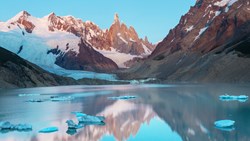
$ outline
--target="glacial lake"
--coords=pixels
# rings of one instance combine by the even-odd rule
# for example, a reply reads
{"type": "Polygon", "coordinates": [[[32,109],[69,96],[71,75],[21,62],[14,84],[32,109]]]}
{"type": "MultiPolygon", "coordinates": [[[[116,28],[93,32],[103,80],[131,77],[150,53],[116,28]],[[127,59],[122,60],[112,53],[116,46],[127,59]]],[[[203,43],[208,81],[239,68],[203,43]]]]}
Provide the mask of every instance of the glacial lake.
{"type": "Polygon", "coordinates": [[[250,141],[250,104],[249,100],[244,102],[236,101],[220,101],[219,96],[224,94],[235,95],[245,95],[250,96],[250,85],[225,85],[221,84],[207,85],[159,85],[154,84],[150,85],[121,85],[99,86],[70,86],[23,89],[0,90],[0,121],[8,121],[14,124],[23,123],[32,124],[33,130],[28,132],[8,131],[0,131],[0,141],[100,141],[126,141],[124,140],[133,141],[250,141]],[[75,111],[82,112],[89,115],[105,117],[105,125],[88,125],[72,133],[68,131],[68,127],[65,122],[70,119],[77,123],[77,118],[71,113],[75,111]],[[215,127],[214,121],[228,119],[235,121],[234,128],[224,131],[215,127]],[[56,96],[70,96],[75,98],[69,101],[51,101],[50,98],[56,96]],[[57,126],[59,131],[51,133],[38,133],[42,128],[57,126]],[[112,99],[108,98],[118,96],[136,96],[136,98],[127,100],[112,99]],[[43,102],[25,102],[32,99],[37,99],[48,100],[43,102]],[[40,94],[31,96],[19,96],[19,94],[40,94]]]}

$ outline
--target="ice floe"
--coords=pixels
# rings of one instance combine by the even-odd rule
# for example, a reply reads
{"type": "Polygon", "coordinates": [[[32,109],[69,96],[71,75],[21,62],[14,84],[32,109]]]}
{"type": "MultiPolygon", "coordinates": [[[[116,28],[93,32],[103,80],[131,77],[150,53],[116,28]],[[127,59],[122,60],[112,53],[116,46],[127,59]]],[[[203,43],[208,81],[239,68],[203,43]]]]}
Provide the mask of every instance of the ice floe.
{"type": "Polygon", "coordinates": [[[32,125],[28,124],[16,124],[16,125],[11,123],[7,121],[2,121],[4,122],[0,122],[0,130],[3,131],[7,132],[6,131],[8,132],[11,131],[31,131],[32,129],[32,125]]]}
{"type": "Polygon", "coordinates": [[[40,94],[20,94],[17,96],[22,97],[35,96],[40,96],[40,94]]]}
{"type": "Polygon", "coordinates": [[[225,94],[225,95],[218,96],[220,97],[218,98],[222,101],[233,101],[246,102],[248,100],[248,96],[244,95],[241,95],[237,96],[225,94]]]}
{"type": "Polygon", "coordinates": [[[125,100],[136,99],[138,97],[136,96],[120,96],[116,97],[108,97],[108,99],[115,100],[125,100]]]}
{"type": "Polygon", "coordinates": [[[47,127],[49,128],[45,128],[39,131],[39,133],[48,133],[57,132],[58,130],[58,128],[56,127],[47,127]]]}
{"type": "Polygon", "coordinates": [[[130,84],[135,84],[133,85],[139,84],[143,84],[148,82],[158,80],[155,78],[149,78],[145,79],[137,80],[132,80],[131,79],[130,84]]]}
{"type": "Polygon", "coordinates": [[[68,125],[68,129],[77,129],[85,127],[81,124],[77,124],[75,123],[71,120],[67,120],[66,122],[68,125]]]}
{"type": "Polygon", "coordinates": [[[53,102],[60,101],[70,101],[74,99],[74,97],[70,96],[64,96],[60,97],[58,96],[53,96],[55,97],[51,98],[51,101],[55,101],[53,102]]]}
{"type": "Polygon", "coordinates": [[[215,122],[214,121],[214,125],[219,128],[229,128],[234,126],[235,122],[236,121],[230,120],[220,120],[215,122]]]}
{"type": "Polygon", "coordinates": [[[90,125],[94,124],[101,125],[105,125],[105,121],[104,123],[105,117],[101,116],[93,116],[89,115],[79,112],[72,112],[73,115],[74,113],[77,119],[78,119],[79,123],[82,123],[86,125],[90,125]]]}
{"type": "Polygon", "coordinates": [[[31,99],[26,101],[27,102],[36,103],[45,102],[47,100],[37,99],[31,99]]]}

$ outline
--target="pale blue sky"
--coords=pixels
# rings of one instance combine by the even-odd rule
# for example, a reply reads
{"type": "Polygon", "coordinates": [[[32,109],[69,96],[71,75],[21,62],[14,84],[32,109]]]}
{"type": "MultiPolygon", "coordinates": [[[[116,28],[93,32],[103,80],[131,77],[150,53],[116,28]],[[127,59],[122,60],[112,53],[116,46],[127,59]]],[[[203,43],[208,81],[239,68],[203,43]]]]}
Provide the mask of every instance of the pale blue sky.
{"type": "Polygon", "coordinates": [[[121,21],[125,22],[128,26],[132,25],[136,30],[140,37],[148,36],[149,40],[153,42],[157,42],[163,39],[167,34],[170,29],[174,27],[179,21],[180,17],[188,11],[190,7],[194,5],[196,0],[2,0],[0,6],[0,20],[5,21],[18,13],[23,10],[27,11],[32,15],[38,17],[42,17],[54,11],[58,16],[72,15],[78,18],[80,18],[84,21],[88,20],[92,21],[98,25],[103,29],[109,28],[113,21],[114,14],[118,13],[121,21]]]}

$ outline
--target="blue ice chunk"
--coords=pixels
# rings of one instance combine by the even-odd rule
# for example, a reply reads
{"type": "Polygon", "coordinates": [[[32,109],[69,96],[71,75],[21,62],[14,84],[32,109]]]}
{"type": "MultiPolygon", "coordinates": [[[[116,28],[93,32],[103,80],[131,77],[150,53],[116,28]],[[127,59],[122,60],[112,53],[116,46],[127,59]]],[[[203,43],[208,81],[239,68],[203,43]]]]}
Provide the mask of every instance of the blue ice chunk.
{"type": "Polygon", "coordinates": [[[19,124],[15,125],[10,123],[11,122],[5,121],[4,122],[0,122],[0,130],[7,130],[12,131],[10,130],[14,131],[13,130],[21,131],[25,131],[32,130],[32,125],[28,124],[19,124]]]}
{"type": "Polygon", "coordinates": [[[237,96],[225,94],[225,95],[218,96],[220,97],[218,98],[222,101],[233,101],[246,102],[248,100],[248,96],[244,95],[237,96]]]}
{"type": "Polygon", "coordinates": [[[97,123],[102,124],[106,124],[104,123],[105,117],[101,116],[93,116],[89,115],[79,112],[73,112],[71,113],[75,114],[79,122],[89,124],[95,124],[95,123],[99,124],[97,123]]]}
{"type": "Polygon", "coordinates": [[[67,120],[66,122],[68,125],[68,129],[77,129],[85,127],[84,126],[80,124],[76,125],[78,124],[76,124],[71,120],[67,120]]]}
{"type": "Polygon", "coordinates": [[[12,125],[13,126],[10,122],[6,121],[2,122],[0,122],[0,129],[2,130],[7,129],[11,129],[12,125]]]}
{"type": "Polygon", "coordinates": [[[71,113],[76,115],[76,117],[80,117],[88,115],[80,112],[73,112],[71,113]]]}
{"type": "Polygon", "coordinates": [[[35,96],[40,96],[40,94],[20,94],[17,96],[22,97],[35,96]]]}
{"type": "Polygon", "coordinates": [[[48,133],[57,132],[58,130],[58,128],[56,127],[47,127],[49,128],[45,128],[39,131],[39,133],[48,133]]]}
{"type": "Polygon", "coordinates": [[[22,131],[28,130],[32,130],[32,126],[29,124],[19,124],[15,126],[15,130],[22,131]]]}
{"type": "Polygon", "coordinates": [[[45,100],[39,99],[31,99],[26,101],[27,102],[36,103],[45,102],[45,100]]]}
{"type": "Polygon", "coordinates": [[[219,128],[229,128],[234,126],[235,122],[236,121],[230,120],[220,120],[215,122],[214,121],[214,125],[219,128]]]}
{"type": "Polygon", "coordinates": [[[51,98],[51,101],[57,102],[60,101],[70,101],[74,99],[74,97],[70,96],[64,96],[60,97],[55,97],[51,98]]]}
{"type": "Polygon", "coordinates": [[[136,96],[121,96],[117,97],[108,97],[108,99],[115,100],[125,100],[136,99],[138,97],[136,96]]]}

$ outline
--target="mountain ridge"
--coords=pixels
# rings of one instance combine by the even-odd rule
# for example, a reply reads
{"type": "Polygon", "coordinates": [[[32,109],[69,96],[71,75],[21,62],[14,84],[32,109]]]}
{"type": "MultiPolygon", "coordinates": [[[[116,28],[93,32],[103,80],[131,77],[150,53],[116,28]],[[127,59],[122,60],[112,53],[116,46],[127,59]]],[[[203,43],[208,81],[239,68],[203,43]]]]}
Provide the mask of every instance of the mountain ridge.
{"type": "MultiPolygon", "coordinates": [[[[74,52],[79,53],[79,48],[78,44],[81,43],[81,40],[84,40],[87,45],[92,47],[95,51],[101,53],[104,57],[102,58],[107,58],[111,60],[108,64],[110,67],[111,63],[114,67],[95,70],[96,71],[105,71],[116,70],[118,67],[111,62],[115,62],[119,67],[126,67],[126,62],[136,57],[140,57],[141,58],[145,57],[151,53],[155,46],[149,42],[145,36],[145,40],[140,38],[133,27],[127,27],[124,23],[120,23],[118,15],[114,15],[118,18],[116,20],[114,17],[114,22],[108,30],[104,30],[100,29],[97,25],[92,22],[88,21],[85,22],[72,16],[58,16],[54,13],[50,13],[49,15],[39,18],[34,17],[26,11],[21,11],[15,16],[9,20],[5,22],[0,23],[1,25],[0,32],[10,32],[20,30],[24,37],[29,34],[34,36],[40,38],[45,41],[49,49],[57,49],[66,54],[69,50],[74,52]],[[122,59],[118,58],[117,55],[121,56],[122,59]],[[65,40],[62,42],[65,44],[62,44],[61,40],[65,40]]],[[[75,68],[71,68],[71,65],[66,68],[73,69],[79,68],[79,66],[75,68]]],[[[24,46],[20,44],[19,46],[24,46]]]]}
{"type": "Polygon", "coordinates": [[[165,82],[225,82],[229,83],[250,82],[249,65],[249,51],[248,47],[250,44],[249,40],[250,34],[250,2],[243,0],[198,0],[195,5],[191,7],[187,14],[181,17],[179,24],[173,29],[169,33],[162,42],[158,44],[156,48],[148,58],[126,71],[121,73],[120,78],[129,79],[156,78],[165,82]]]}
{"type": "MultiPolygon", "coordinates": [[[[19,47],[26,48],[23,44],[29,42],[35,38],[40,38],[39,42],[45,44],[47,50],[57,50],[57,54],[54,54],[54,62],[61,67],[75,70],[85,68],[89,71],[106,72],[110,72],[121,68],[128,67],[126,62],[130,61],[137,57],[142,58],[148,56],[156,46],[148,42],[147,36],[145,40],[140,38],[133,27],[128,28],[124,23],[120,23],[118,15],[115,15],[114,22],[108,30],[102,30],[97,25],[92,22],[88,21],[85,22],[72,16],[57,16],[54,12],[41,18],[34,17],[26,11],[20,11],[17,15],[5,22],[0,22],[0,32],[5,33],[13,33],[12,37],[8,38],[8,41],[17,36],[16,34],[22,34],[23,36],[19,38],[15,48],[9,46],[4,40],[0,41],[0,45],[5,47],[11,51],[16,53],[19,47]],[[80,63],[89,60],[90,56],[85,58],[81,57],[84,60],[79,60],[77,65],[70,65],[71,60],[75,60],[77,55],[84,56],[84,52],[79,52],[80,49],[81,39],[85,45],[93,48],[92,53],[99,57],[98,53],[102,54],[101,60],[90,62],[86,64],[80,63]],[[63,63],[58,61],[66,55],[64,54],[76,54],[69,59],[68,63],[63,63]],[[103,61],[107,64],[99,67],[103,60],[110,60],[108,61],[103,61]],[[65,66],[60,64],[70,64],[65,66]],[[86,67],[82,67],[82,65],[86,65],[86,67]]],[[[24,56],[20,56],[34,63],[40,63],[24,56]]],[[[46,55],[39,55],[45,57],[46,59],[46,55]]],[[[42,54],[46,54],[44,50],[42,54]]],[[[46,62],[42,60],[39,62],[46,62]]],[[[46,63],[41,65],[47,65],[46,63]]],[[[6,36],[2,38],[7,38],[6,36]]]]}

